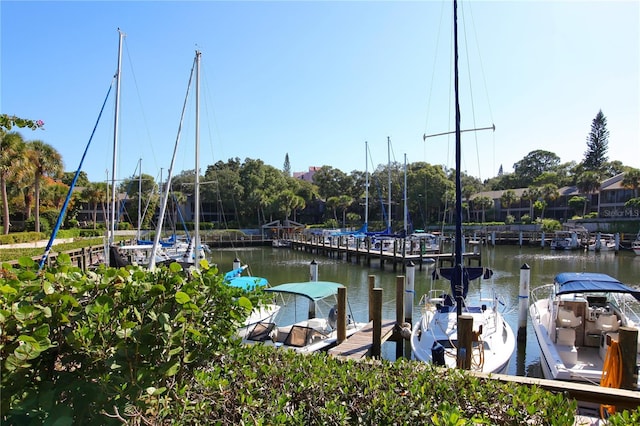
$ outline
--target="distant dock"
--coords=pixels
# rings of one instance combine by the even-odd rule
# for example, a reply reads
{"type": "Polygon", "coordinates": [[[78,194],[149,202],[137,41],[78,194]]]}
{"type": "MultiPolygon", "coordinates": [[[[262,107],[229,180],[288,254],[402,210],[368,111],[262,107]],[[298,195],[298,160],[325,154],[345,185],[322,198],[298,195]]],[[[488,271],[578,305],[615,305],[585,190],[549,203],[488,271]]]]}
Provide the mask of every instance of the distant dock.
{"type": "MultiPolygon", "coordinates": [[[[426,252],[406,249],[405,240],[401,238],[395,238],[390,249],[376,248],[371,247],[371,240],[366,238],[357,240],[352,245],[346,236],[340,236],[328,238],[322,235],[295,235],[289,240],[291,249],[303,251],[332,258],[342,259],[349,262],[364,263],[369,266],[374,262],[378,262],[380,268],[384,269],[385,264],[392,264],[393,271],[397,271],[399,264],[403,270],[409,260],[421,270],[425,264],[435,263],[441,266],[446,264],[452,266],[454,262],[454,253],[426,252]]],[[[476,244],[468,244],[475,249],[471,252],[463,252],[463,259],[467,265],[481,265],[481,252],[476,244]]]]}

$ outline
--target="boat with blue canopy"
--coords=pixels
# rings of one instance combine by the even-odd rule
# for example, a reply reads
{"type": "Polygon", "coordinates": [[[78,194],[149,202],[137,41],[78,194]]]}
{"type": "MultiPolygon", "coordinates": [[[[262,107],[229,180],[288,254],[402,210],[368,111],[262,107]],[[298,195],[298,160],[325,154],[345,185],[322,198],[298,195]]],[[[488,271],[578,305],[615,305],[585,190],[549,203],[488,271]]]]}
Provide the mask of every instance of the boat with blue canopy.
{"type": "MultiPolygon", "coordinates": [[[[544,377],[550,379],[580,382],[599,385],[610,382],[607,378],[620,376],[612,373],[612,368],[621,367],[612,361],[616,356],[620,327],[638,327],[640,320],[638,313],[640,291],[625,284],[615,278],[603,273],[587,272],[564,272],[556,275],[553,283],[538,287],[531,291],[531,301],[529,312],[535,334],[541,349],[541,363],[544,377]]],[[[640,356],[636,353],[636,363],[640,363],[640,356]]],[[[640,354],[640,340],[637,346],[640,354]]]]}

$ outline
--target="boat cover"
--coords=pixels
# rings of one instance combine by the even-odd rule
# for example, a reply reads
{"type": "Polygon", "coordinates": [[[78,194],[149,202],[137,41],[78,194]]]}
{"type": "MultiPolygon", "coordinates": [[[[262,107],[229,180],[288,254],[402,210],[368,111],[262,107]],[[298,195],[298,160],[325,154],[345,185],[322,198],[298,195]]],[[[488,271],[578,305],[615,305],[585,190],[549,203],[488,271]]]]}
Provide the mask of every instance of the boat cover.
{"type": "Polygon", "coordinates": [[[640,291],[634,289],[627,286],[618,280],[608,275],[600,273],[578,272],[565,272],[557,275],[554,282],[558,285],[557,295],[573,293],[601,292],[628,293],[640,301],[640,291]]]}
{"type": "Polygon", "coordinates": [[[226,283],[230,286],[241,288],[247,290],[253,290],[257,287],[263,287],[268,285],[268,281],[264,278],[251,276],[242,276],[233,278],[226,283]]]}
{"type": "Polygon", "coordinates": [[[227,272],[224,277],[225,284],[235,287],[240,288],[247,290],[253,290],[257,287],[263,287],[268,285],[267,279],[259,277],[249,276],[241,276],[242,272],[246,269],[246,265],[227,272]]]}
{"type": "MultiPolygon", "coordinates": [[[[474,280],[482,276],[484,272],[484,268],[480,267],[463,267],[463,279],[461,295],[464,298],[466,298],[468,292],[469,286],[469,281],[474,280]]],[[[440,268],[440,274],[445,278],[451,282],[452,288],[452,294],[457,294],[453,281],[455,270],[454,266],[451,268],[440,268]]]]}
{"type": "Polygon", "coordinates": [[[312,282],[291,283],[283,284],[265,289],[265,291],[292,294],[306,297],[314,301],[322,299],[337,294],[339,288],[344,287],[342,284],[324,281],[310,281],[312,282]]]}

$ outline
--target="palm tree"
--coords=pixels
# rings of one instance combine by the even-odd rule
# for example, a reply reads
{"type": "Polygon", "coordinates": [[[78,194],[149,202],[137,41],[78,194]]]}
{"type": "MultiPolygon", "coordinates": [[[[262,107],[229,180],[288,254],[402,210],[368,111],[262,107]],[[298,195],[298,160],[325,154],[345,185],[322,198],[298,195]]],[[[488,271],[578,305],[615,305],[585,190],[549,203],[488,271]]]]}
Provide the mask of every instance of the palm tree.
{"type": "Polygon", "coordinates": [[[349,206],[353,203],[353,199],[351,196],[347,195],[342,195],[338,197],[338,208],[342,209],[343,223],[343,228],[347,227],[346,226],[346,211],[349,206]]]}
{"type": "Polygon", "coordinates": [[[626,172],[624,177],[622,181],[622,186],[626,189],[632,189],[634,193],[634,198],[638,198],[638,190],[640,187],[640,170],[633,168],[626,172]]]}
{"type": "Polygon", "coordinates": [[[518,201],[518,197],[513,189],[509,189],[505,191],[501,195],[500,199],[501,203],[507,210],[507,216],[511,215],[510,214],[510,207],[515,203],[518,201]]]}
{"type": "MultiPolygon", "coordinates": [[[[579,191],[584,194],[588,195],[588,199],[590,200],[589,194],[590,195],[599,189],[600,185],[600,177],[598,173],[593,171],[585,171],[578,176],[576,180],[576,185],[579,191]]],[[[587,215],[586,214],[586,202],[583,211],[583,216],[587,215]]]]}
{"type": "Polygon", "coordinates": [[[105,202],[107,195],[106,187],[107,189],[107,184],[103,182],[97,183],[90,183],[90,185],[84,188],[81,194],[81,198],[87,202],[92,206],[92,213],[93,229],[96,230],[97,214],[97,206],[99,202],[102,204],[103,216],[105,209],[105,202]]]}
{"type": "Polygon", "coordinates": [[[530,186],[522,193],[522,198],[528,200],[529,202],[530,217],[533,219],[534,217],[534,204],[541,196],[541,188],[536,186],[530,186]]]}
{"type": "Polygon", "coordinates": [[[0,130],[0,185],[2,194],[3,206],[3,230],[5,235],[9,234],[10,221],[10,217],[7,188],[7,179],[11,174],[20,169],[20,164],[24,158],[23,156],[25,143],[21,135],[15,132],[6,133],[0,130]]]}
{"type": "Polygon", "coordinates": [[[486,196],[481,196],[473,199],[474,204],[476,208],[481,210],[482,212],[482,221],[484,224],[485,220],[485,214],[486,210],[491,208],[493,206],[494,202],[490,197],[486,196]]]}
{"type": "Polygon", "coordinates": [[[35,231],[40,233],[40,186],[42,176],[48,176],[57,177],[61,175],[63,171],[63,164],[61,155],[56,149],[42,141],[38,140],[34,140],[27,143],[28,156],[35,170],[34,180],[35,200],[35,231]]]}
{"type": "Polygon", "coordinates": [[[544,209],[547,204],[546,200],[552,201],[556,200],[559,196],[558,187],[554,184],[546,184],[541,188],[542,197],[545,202],[542,210],[541,217],[544,218],[544,209]]]}

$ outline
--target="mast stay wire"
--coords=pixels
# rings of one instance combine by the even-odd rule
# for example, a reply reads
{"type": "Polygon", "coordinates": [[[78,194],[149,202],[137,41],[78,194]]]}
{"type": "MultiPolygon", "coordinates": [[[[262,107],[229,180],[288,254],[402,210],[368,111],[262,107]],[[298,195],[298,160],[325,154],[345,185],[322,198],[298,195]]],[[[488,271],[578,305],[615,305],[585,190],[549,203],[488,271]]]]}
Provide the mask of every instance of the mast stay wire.
{"type": "MultiPolygon", "coordinates": [[[[467,63],[469,90],[471,101],[471,109],[472,113],[473,127],[477,128],[475,109],[471,77],[469,46],[467,35],[467,26],[465,17],[469,15],[469,22],[473,37],[475,41],[477,56],[480,66],[481,75],[491,122],[494,123],[487,85],[479,43],[471,4],[469,4],[468,13],[465,14],[466,9],[464,5],[465,2],[461,2],[461,6],[463,18],[463,29],[465,44],[465,50],[467,58],[467,63]]],[[[476,149],[476,156],[478,171],[478,177],[482,182],[482,170],[480,161],[479,146],[477,132],[474,132],[475,145],[476,149]]],[[[493,141],[493,152],[495,152],[495,126],[494,124],[493,141]]],[[[495,158],[494,156],[492,166],[495,170],[495,158]]]]}
{"type": "MultiPolygon", "coordinates": [[[[127,39],[125,36],[124,41],[124,49],[127,55],[128,63],[130,70],[136,93],[138,102],[140,107],[140,111],[147,139],[148,144],[148,148],[150,148],[152,158],[155,166],[158,167],[158,161],[157,161],[153,145],[148,122],[142,102],[142,98],[140,94],[139,86],[137,82],[136,74],[134,69],[133,62],[128,45],[127,39]]],[[[119,154],[117,158],[121,158],[120,152],[119,154]]]]}

